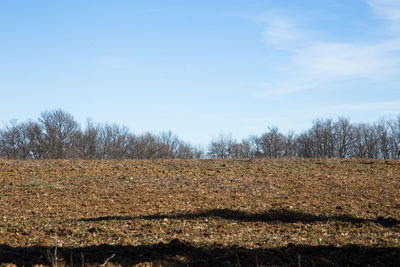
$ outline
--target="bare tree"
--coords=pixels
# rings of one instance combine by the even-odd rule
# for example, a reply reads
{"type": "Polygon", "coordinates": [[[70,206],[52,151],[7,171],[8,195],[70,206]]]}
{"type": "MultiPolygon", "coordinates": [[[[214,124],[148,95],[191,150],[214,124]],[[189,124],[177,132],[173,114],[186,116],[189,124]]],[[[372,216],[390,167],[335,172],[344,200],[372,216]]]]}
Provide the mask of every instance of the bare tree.
{"type": "Polygon", "coordinates": [[[76,136],[76,143],[77,153],[80,158],[89,159],[94,159],[102,157],[101,144],[100,135],[102,130],[100,125],[94,123],[92,120],[88,119],[84,131],[79,131],[76,136]]]}
{"type": "Polygon", "coordinates": [[[168,132],[162,132],[159,137],[160,147],[158,157],[163,158],[173,158],[177,157],[178,151],[181,141],[177,136],[170,131],[166,131],[168,132]]]}
{"type": "Polygon", "coordinates": [[[258,144],[259,138],[254,135],[250,136],[247,138],[243,139],[239,142],[234,139],[229,135],[220,134],[218,137],[213,139],[210,143],[208,147],[208,156],[216,158],[254,158],[260,155],[259,150],[258,144]]]}
{"type": "Polygon", "coordinates": [[[242,158],[244,153],[243,154],[244,147],[243,149],[243,144],[235,141],[234,139],[233,141],[228,144],[228,152],[229,158],[242,158]]]}
{"type": "Polygon", "coordinates": [[[17,123],[17,121],[13,120],[2,130],[0,130],[0,156],[11,159],[37,159],[41,158],[43,154],[42,147],[42,132],[39,125],[35,122],[29,121],[21,123],[17,123]]]}
{"type": "Polygon", "coordinates": [[[21,130],[25,141],[24,143],[26,147],[25,149],[24,149],[29,156],[27,154],[27,158],[38,159],[39,159],[43,158],[44,152],[44,136],[42,130],[38,122],[28,121],[21,125],[21,130]]]}
{"type": "Polygon", "coordinates": [[[242,143],[246,153],[245,152],[245,157],[248,158],[256,158],[261,156],[260,148],[259,147],[258,142],[259,138],[255,135],[250,135],[250,136],[243,140],[242,143]]]}
{"type": "Polygon", "coordinates": [[[159,157],[160,146],[160,142],[159,137],[151,133],[148,132],[138,136],[130,136],[129,141],[129,146],[128,144],[129,150],[129,158],[142,159],[155,159],[159,157]]]}
{"type": "Polygon", "coordinates": [[[221,134],[218,137],[213,139],[210,143],[208,149],[208,154],[210,157],[217,158],[228,158],[232,156],[231,153],[230,149],[232,145],[235,141],[233,139],[231,135],[227,135],[221,134]]]}
{"type": "Polygon", "coordinates": [[[400,115],[399,115],[396,120],[393,121],[390,126],[391,134],[391,158],[394,159],[400,159],[400,115]]]}
{"type": "Polygon", "coordinates": [[[296,148],[296,136],[294,132],[292,131],[290,131],[286,136],[282,136],[284,137],[284,155],[282,155],[286,158],[291,158],[296,156],[297,155],[296,148]]]}
{"type": "Polygon", "coordinates": [[[196,148],[189,144],[182,141],[181,140],[177,148],[176,155],[174,156],[175,158],[188,159],[198,159],[202,158],[204,153],[202,149],[198,147],[196,148]]]}
{"type": "Polygon", "coordinates": [[[24,138],[21,130],[21,126],[16,120],[12,120],[8,125],[6,125],[5,129],[0,131],[0,150],[3,157],[11,159],[21,159],[25,158],[26,151],[24,151],[25,144],[24,143],[24,138]]]}
{"type": "Polygon", "coordinates": [[[48,111],[41,113],[41,117],[39,119],[44,132],[44,138],[43,136],[45,156],[47,158],[64,158],[72,156],[69,154],[74,143],[74,139],[79,129],[79,127],[77,123],[74,119],[72,115],[60,109],[52,111],[48,111]]]}
{"type": "Polygon", "coordinates": [[[100,157],[106,159],[119,159],[126,158],[127,154],[129,139],[129,132],[128,128],[114,124],[110,124],[106,123],[101,127],[99,137],[99,143],[100,157]]]}
{"type": "Polygon", "coordinates": [[[364,123],[361,123],[355,126],[355,144],[354,148],[353,157],[362,158],[378,158],[379,153],[378,144],[378,139],[376,133],[375,128],[368,124],[364,123]]]}
{"type": "Polygon", "coordinates": [[[279,158],[284,156],[285,148],[285,143],[284,136],[281,132],[280,134],[278,127],[268,127],[268,132],[265,133],[260,137],[258,142],[260,147],[261,153],[264,157],[266,157],[279,158]]]}
{"type": "Polygon", "coordinates": [[[203,148],[199,146],[195,147],[191,146],[192,153],[193,159],[201,159],[205,157],[205,152],[203,148]]]}
{"type": "Polygon", "coordinates": [[[313,125],[309,132],[312,142],[314,146],[313,151],[314,149],[314,157],[322,158],[329,157],[334,157],[335,146],[335,142],[332,119],[325,120],[317,119],[313,124],[313,125]]]}
{"type": "Polygon", "coordinates": [[[380,119],[374,126],[376,134],[379,153],[378,157],[381,158],[385,159],[389,159],[390,157],[390,122],[387,121],[383,119],[380,119]]]}
{"type": "Polygon", "coordinates": [[[316,157],[315,147],[314,142],[311,135],[309,129],[309,131],[301,133],[296,139],[297,155],[300,157],[307,158],[311,158],[316,157]]]}
{"type": "Polygon", "coordinates": [[[180,158],[186,159],[207,157],[220,158],[295,157],[332,157],[347,158],[351,157],[366,158],[400,159],[400,114],[395,121],[382,119],[372,124],[365,123],[351,124],[349,119],[339,117],[337,121],[329,119],[319,119],[314,121],[311,128],[297,136],[293,131],[285,135],[275,127],[268,127],[268,131],[259,136],[253,135],[239,141],[235,140],[231,135],[220,135],[209,142],[207,155],[201,147],[195,147],[183,141],[170,131],[162,132],[158,135],[147,133],[140,135],[134,135],[129,132],[128,128],[114,124],[95,124],[89,119],[85,128],[82,132],[79,126],[70,114],[59,109],[43,112],[37,122],[29,121],[24,122],[10,121],[0,132],[0,157],[12,159],[31,159],[54,158],[116,159],[129,158],[139,159],[180,158]]]}
{"type": "Polygon", "coordinates": [[[354,127],[347,118],[340,117],[337,122],[334,123],[334,133],[336,152],[337,157],[342,158],[346,158],[350,157],[354,149],[355,139],[354,127]]]}

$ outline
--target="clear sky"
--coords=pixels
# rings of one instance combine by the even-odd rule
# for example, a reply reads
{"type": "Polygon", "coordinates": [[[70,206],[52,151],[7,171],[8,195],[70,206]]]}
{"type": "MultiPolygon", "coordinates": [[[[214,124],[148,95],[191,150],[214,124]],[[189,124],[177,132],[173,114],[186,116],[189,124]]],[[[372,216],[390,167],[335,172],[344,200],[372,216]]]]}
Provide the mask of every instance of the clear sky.
{"type": "Polygon", "coordinates": [[[87,117],[99,122],[114,122],[127,126],[133,133],[156,132],[171,130],[183,139],[194,144],[205,144],[220,133],[230,133],[237,139],[265,132],[268,126],[277,126],[284,134],[291,129],[298,132],[311,127],[313,119],[347,117],[353,122],[372,122],[382,117],[391,118],[400,114],[400,0],[170,0],[122,1],[118,0],[18,1],[0,1],[0,121],[36,119],[42,111],[60,108],[72,114],[83,127],[87,117]]]}

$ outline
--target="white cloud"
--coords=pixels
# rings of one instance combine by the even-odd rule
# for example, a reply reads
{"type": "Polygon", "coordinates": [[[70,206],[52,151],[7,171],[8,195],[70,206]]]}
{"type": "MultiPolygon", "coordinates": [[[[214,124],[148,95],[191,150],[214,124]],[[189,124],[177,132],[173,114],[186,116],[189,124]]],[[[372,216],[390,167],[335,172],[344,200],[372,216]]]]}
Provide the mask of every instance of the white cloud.
{"type": "Polygon", "coordinates": [[[389,26],[391,30],[396,32],[400,31],[400,0],[365,0],[366,3],[370,5],[370,6],[374,11],[375,12],[389,23],[389,26]]]}
{"type": "Polygon", "coordinates": [[[351,79],[360,79],[371,82],[389,80],[399,75],[400,59],[399,55],[396,56],[392,55],[400,52],[400,46],[394,46],[398,41],[393,41],[395,40],[372,45],[358,44],[334,43],[315,43],[293,52],[290,60],[284,63],[285,67],[278,70],[285,72],[287,79],[278,78],[271,82],[263,85],[264,92],[259,95],[266,96],[281,96],[300,92],[317,88],[323,88],[332,83],[341,82],[351,79]]]}
{"type": "Polygon", "coordinates": [[[265,43],[272,46],[277,49],[284,50],[292,50],[296,48],[299,41],[305,41],[303,31],[299,30],[300,26],[278,11],[274,10],[275,11],[266,12],[258,17],[258,21],[262,22],[266,24],[266,29],[263,33],[263,39],[265,43]]]}
{"type": "MultiPolygon", "coordinates": [[[[304,73],[314,76],[314,75],[328,79],[345,78],[351,77],[355,78],[364,77],[380,77],[391,72],[397,63],[397,59],[392,57],[390,52],[394,50],[390,44],[383,43],[376,45],[353,44],[337,43],[318,43],[305,48],[297,53],[293,58],[293,64],[301,68],[304,73]]],[[[400,46],[398,50],[400,51],[400,46]]]]}
{"type": "MultiPolygon", "coordinates": [[[[352,79],[362,79],[366,81],[383,81],[392,79],[400,75],[400,38],[395,38],[378,41],[374,43],[360,42],[354,43],[320,41],[307,34],[307,29],[301,28],[299,23],[285,17],[276,12],[268,12],[259,17],[262,22],[266,24],[264,35],[266,44],[281,51],[289,51],[289,60],[282,62],[280,66],[274,66],[277,73],[284,71],[289,79],[277,79],[264,88],[270,88],[261,95],[268,96],[284,95],[322,87],[327,84],[352,79]]],[[[400,0],[366,0],[377,9],[382,9],[381,13],[392,22],[400,19],[395,11],[386,10],[390,7],[400,7],[400,0]],[[377,4],[382,2],[386,4],[377,4]]]]}

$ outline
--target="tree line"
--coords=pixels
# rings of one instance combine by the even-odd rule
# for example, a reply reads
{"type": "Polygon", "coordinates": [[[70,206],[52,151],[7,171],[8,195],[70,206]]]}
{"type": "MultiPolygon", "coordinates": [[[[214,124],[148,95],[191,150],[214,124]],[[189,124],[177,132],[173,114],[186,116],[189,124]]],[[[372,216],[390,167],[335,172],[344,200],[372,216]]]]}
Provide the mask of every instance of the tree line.
{"type": "Polygon", "coordinates": [[[72,115],[60,109],[57,110],[42,112],[37,121],[29,121],[19,123],[15,121],[11,121],[5,128],[0,130],[0,157],[10,159],[56,159],[71,158],[94,159],[145,159],[168,158],[181,158],[186,159],[199,158],[203,158],[203,151],[199,148],[193,146],[185,142],[180,139],[170,131],[156,135],[148,132],[140,135],[133,135],[126,127],[108,123],[102,124],[88,120],[83,131],[74,119],[72,115]]]}
{"type": "Polygon", "coordinates": [[[395,120],[388,120],[382,119],[374,123],[351,123],[348,118],[328,119],[316,119],[311,128],[299,134],[292,132],[285,134],[281,133],[277,127],[268,127],[266,132],[260,135],[253,135],[238,141],[228,135],[221,135],[211,141],[206,149],[194,146],[182,140],[170,131],[163,132],[159,134],[146,133],[138,135],[131,133],[128,128],[116,124],[98,123],[88,120],[83,130],[75,120],[72,115],[58,108],[57,110],[42,112],[36,122],[31,120],[24,122],[10,121],[4,128],[0,129],[0,157],[10,159],[50,159],[71,158],[94,159],[143,159],[176,158],[186,159],[213,158],[290,158],[294,157],[309,158],[361,158],[384,159],[400,159],[400,115],[395,120]]]}
{"type": "Polygon", "coordinates": [[[394,120],[388,120],[382,119],[374,123],[358,123],[354,124],[350,123],[349,119],[341,117],[336,120],[328,119],[318,119],[314,121],[311,128],[299,134],[290,131],[287,135],[282,133],[275,127],[268,127],[267,131],[259,136],[251,136],[240,141],[235,140],[230,136],[222,135],[210,142],[208,154],[212,157],[225,158],[290,158],[294,157],[307,158],[360,158],[383,159],[400,159],[400,115],[394,120]]]}

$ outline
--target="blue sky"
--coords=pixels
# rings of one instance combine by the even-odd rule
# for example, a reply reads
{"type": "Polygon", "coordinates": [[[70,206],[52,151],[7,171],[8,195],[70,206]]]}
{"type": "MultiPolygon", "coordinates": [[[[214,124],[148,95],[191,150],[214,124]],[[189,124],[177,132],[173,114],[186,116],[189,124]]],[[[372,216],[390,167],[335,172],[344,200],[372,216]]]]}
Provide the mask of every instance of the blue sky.
{"type": "Polygon", "coordinates": [[[183,139],[194,144],[204,144],[221,133],[230,133],[238,139],[266,131],[268,126],[276,126],[284,133],[292,129],[298,133],[310,127],[315,118],[335,118],[342,116],[350,118],[352,122],[372,122],[382,117],[392,118],[400,114],[400,0],[214,0],[190,1],[186,0],[106,1],[34,1],[0,1],[0,121],[36,119],[42,111],[60,108],[72,114],[83,127],[87,117],[99,122],[114,122],[127,126],[133,133],[156,132],[171,130],[183,139]]]}

